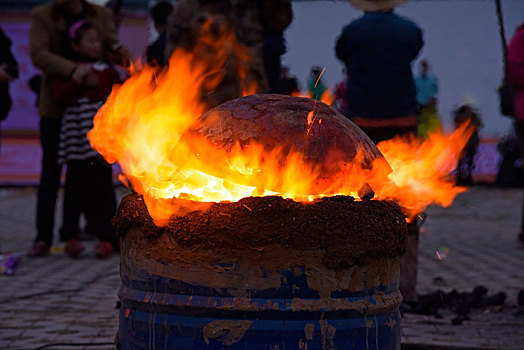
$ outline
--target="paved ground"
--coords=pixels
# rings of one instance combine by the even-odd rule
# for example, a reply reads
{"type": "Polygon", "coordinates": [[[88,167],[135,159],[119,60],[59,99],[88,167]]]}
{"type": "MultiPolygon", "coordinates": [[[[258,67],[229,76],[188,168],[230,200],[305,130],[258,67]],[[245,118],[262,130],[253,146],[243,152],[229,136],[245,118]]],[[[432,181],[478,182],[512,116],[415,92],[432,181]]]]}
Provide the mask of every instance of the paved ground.
{"type": "MultiPolygon", "coordinates": [[[[424,294],[439,289],[469,291],[477,285],[484,285],[492,292],[505,291],[508,295],[505,306],[478,311],[461,326],[451,326],[452,313],[444,311],[442,320],[430,316],[406,315],[403,320],[403,349],[441,349],[451,347],[491,349],[524,349],[524,315],[517,316],[516,296],[519,289],[524,288],[524,251],[517,243],[515,237],[518,228],[522,191],[481,188],[475,188],[459,197],[451,208],[430,208],[419,246],[420,254],[418,291],[424,294]],[[442,260],[437,259],[436,249],[440,251],[442,260]]],[[[14,276],[0,276],[0,349],[35,349],[54,343],[90,343],[92,346],[52,346],[45,349],[110,349],[118,324],[118,311],[115,307],[117,299],[116,294],[120,284],[117,257],[106,260],[95,260],[93,249],[94,242],[87,242],[88,249],[78,261],[69,260],[56,246],[57,252],[45,258],[35,259],[24,258],[14,276]]],[[[0,251],[5,252],[26,253],[34,236],[35,189],[0,189],[0,251]]]]}

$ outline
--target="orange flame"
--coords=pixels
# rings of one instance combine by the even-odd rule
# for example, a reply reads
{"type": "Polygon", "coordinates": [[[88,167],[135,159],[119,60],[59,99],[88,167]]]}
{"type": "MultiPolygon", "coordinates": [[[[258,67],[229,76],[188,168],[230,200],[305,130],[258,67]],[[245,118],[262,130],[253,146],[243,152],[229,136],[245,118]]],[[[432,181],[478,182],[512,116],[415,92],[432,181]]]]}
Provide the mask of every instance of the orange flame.
{"type": "MultiPolygon", "coordinates": [[[[465,190],[454,186],[448,175],[456,167],[461,151],[473,131],[465,125],[449,136],[434,134],[422,143],[414,139],[396,139],[378,144],[391,167],[382,158],[366,166],[364,154],[361,149],[351,164],[344,164],[340,173],[325,181],[317,165],[306,161],[304,155],[295,151],[284,152],[281,148],[267,149],[262,145],[253,142],[246,146],[237,145],[228,151],[221,150],[202,137],[188,137],[186,131],[208,109],[202,101],[203,94],[209,94],[220,84],[227,58],[235,55],[238,74],[243,80],[242,90],[245,95],[256,91],[257,85],[246,80],[246,62],[250,59],[240,45],[236,45],[233,38],[226,36],[228,42],[216,46],[226,48],[211,58],[203,59],[204,54],[197,49],[192,54],[178,48],[171,57],[168,70],[160,72],[149,66],[134,74],[123,84],[114,88],[106,103],[99,111],[94,120],[94,127],[88,134],[91,144],[110,163],[119,162],[124,175],[122,180],[143,196],[150,214],[158,225],[165,225],[171,216],[184,210],[189,204],[204,208],[208,202],[233,201],[250,196],[278,195],[302,201],[310,201],[318,197],[336,195],[351,195],[358,199],[360,191],[366,183],[374,190],[376,199],[396,200],[409,216],[415,215],[433,202],[448,206],[456,195],[465,190]],[[200,153],[193,152],[195,142],[199,144],[200,153]]],[[[323,123],[311,112],[306,122],[311,126],[323,123]]],[[[204,39],[206,46],[214,44],[204,39]]]]}
{"type": "Polygon", "coordinates": [[[429,135],[428,139],[421,141],[413,137],[407,138],[398,137],[378,144],[378,148],[387,160],[393,170],[389,176],[391,182],[385,185],[377,197],[393,199],[398,202],[408,216],[412,217],[425,209],[428,205],[435,203],[444,206],[450,206],[457,194],[466,191],[465,187],[456,187],[453,180],[450,176],[451,172],[455,169],[462,155],[463,150],[474,130],[470,123],[465,123],[450,135],[446,136],[439,131],[429,135]]]}

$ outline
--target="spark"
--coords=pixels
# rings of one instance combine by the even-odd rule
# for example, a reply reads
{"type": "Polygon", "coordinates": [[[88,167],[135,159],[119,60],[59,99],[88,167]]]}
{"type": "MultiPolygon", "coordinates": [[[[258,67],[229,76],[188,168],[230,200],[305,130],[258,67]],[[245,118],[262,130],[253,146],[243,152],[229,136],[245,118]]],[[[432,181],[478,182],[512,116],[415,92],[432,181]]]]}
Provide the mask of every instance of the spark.
{"type": "Polygon", "coordinates": [[[248,205],[243,204],[244,207],[250,211],[252,211],[252,209],[247,206],[248,205]]]}
{"type": "Polygon", "coordinates": [[[440,255],[438,250],[436,250],[436,255],[437,255],[439,260],[443,260],[442,259],[440,255]]]}
{"type": "Polygon", "coordinates": [[[317,80],[314,86],[316,88],[318,83],[319,83],[320,80],[326,68],[324,67],[317,80]]]}
{"type": "Polygon", "coordinates": [[[158,81],[156,73],[157,72],[153,72],[153,75],[155,80],[155,84],[158,85],[158,81]]]}

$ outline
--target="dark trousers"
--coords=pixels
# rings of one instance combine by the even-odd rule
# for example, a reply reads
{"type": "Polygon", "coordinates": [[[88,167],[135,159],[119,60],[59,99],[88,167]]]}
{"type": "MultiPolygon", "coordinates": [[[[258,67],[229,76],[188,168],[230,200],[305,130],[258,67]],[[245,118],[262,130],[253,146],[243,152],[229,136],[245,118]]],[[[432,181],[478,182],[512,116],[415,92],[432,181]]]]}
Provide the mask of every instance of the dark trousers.
{"type": "Polygon", "coordinates": [[[84,213],[87,221],[86,231],[96,236],[102,241],[110,241],[117,249],[117,240],[112,226],[111,221],[116,211],[116,203],[115,194],[112,182],[112,167],[100,157],[83,160],[72,160],[67,162],[67,168],[64,198],[62,236],[65,241],[78,237],[79,229],[79,216],[82,211],[84,213]]]}
{"type": "MultiPolygon", "coordinates": [[[[521,158],[524,164],[524,121],[515,121],[514,125],[517,137],[517,140],[519,148],[521,154],[521,158]]],[[[523,199],[523,204],[521,222],[521,231],[524,232],[524,197],[523,199]]],[[[523,167],[523,172],[524,170],[524,165],[523,167]]],[[[524,174],[521,175],[524,176],[524,174]]]]}
{"type": "Polygon", "coordinates": [[[62,166],[58,165],[57,159],[61,121],[57,118],[50,118],[42,117],[40,120],[40,138],[43,155],[40,182],[37,195],[37,212],[36,218],[37,234],[36,241],[43,240],[49,247],[53,239],[53,233],[55,213],[55,208],[60,180],[62,166]]]}

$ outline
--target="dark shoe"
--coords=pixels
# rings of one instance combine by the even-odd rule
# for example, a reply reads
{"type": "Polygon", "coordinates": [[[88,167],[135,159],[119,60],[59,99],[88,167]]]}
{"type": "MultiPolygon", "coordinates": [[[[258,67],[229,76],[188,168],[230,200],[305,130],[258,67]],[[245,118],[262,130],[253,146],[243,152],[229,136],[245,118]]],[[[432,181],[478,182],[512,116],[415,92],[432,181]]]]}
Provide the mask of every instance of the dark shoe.
{"type": "Polygon", "coordinates": [[[78,258],[85,248],[83,244],[77,239],[72,239],[66,242],[65,249],[64,249],[66,254],[70,257],[75,259],[78,258]]]}
{"type": "Polygon", "coordinates": [[[102,258],[105,259],[109,257],[114,253],[114,249],[111,243],[107,241],[101,241],[96,245],[95,250],[95,252],[98,258],[102,258]]]}
{"type": "Polygon", "coordinates": [[[37,257],[41,257],[47,255],[49,252],[49,248],[47,244],[42,241],[38,241],[34,243],[32,247],[27,254],[30,258],[37,257]]]}

